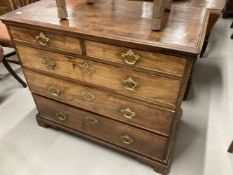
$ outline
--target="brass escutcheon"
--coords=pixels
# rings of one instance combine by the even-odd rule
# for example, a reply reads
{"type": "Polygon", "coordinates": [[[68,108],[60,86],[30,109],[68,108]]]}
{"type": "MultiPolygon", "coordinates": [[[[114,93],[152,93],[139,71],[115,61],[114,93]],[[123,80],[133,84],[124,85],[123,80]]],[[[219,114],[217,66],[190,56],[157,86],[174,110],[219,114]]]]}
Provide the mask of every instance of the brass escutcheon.
{"type": "Polygon", "coordinates": [[[63,121],[67,119],[67,114],[63,113],[64,112],[60,112],[56,114],[56,116],[59,120],[63,121]]]}
{"type": "Polygon", "coordinates": [[[121,141],[125,144],[129,145],[133,143],[135,141],[131,138],[129,138],[131,137],[127,135],[123,135],[121,136],[120,137],[121,141]]]}
{"type": "Polygon", "coordinates": [[[81,94],[85,100],[90,101],[91,101],[95,100],[96,96],[95,98],[95,95],[94,95],[90,92],[87,90],[85,90],[85,91],[81,93],[81,94]]]}
{"type": "Polygon", "coordinates": [[[121,82],[126,89],[132,91],[136,90],[136,88],[140,85],[131,77],[130,77],[126,79],[121,81],[121,82]]]}
{"type": "Polygon", "coordinates": [[[93,125],[98,123],[98,120],[93,117],[89,116],[88,117],[87,115],[86,120],[89,124],[93,124],[93,125]]]}
{"type": "Polygon", "coordinates": [[[42,64],[43,64],[49,69],[55,70],[54,69],[56,66],[56,62],[51,59],[47,57],[43,59],[42,64]]]}
{"type": "Polygon", "coordinates": [[[91,76],[95,71],[88,63],[84,62],[85,63],[79,64],[79,66],[83,74],[85,74],[91,76]]]}
{"type": "Polygon", "coordinates": [[[53,85],[48,88],[48,92],[49,92],[54,96],[59,96],[61,94],[61,90],[54,85],[53,85]]]}
{"type": "Polygon", "coordinates": [[[138,54],[137,56],[131,49],[129,50],[128,51],[128,52],[124,53],[123,52],[121,56],[123,60],[127,65],[134,66],[141,60],[141,58],[138,54]]]}
{"type": "Polygon", "coordinates": [[[48,44],[50,40],[49,37],[48,39],[42,31],[37,37],[36,35],[36,41],[39,45],[44,46],[48,46],[48,44]]]}
{"type": "Polygon", "coordinates": [[[128,107],[124,109],[121,109],[121,111],[122,115],[126,118],[131,119],[136,116],[136,112],[133,111],[128,107]]]}

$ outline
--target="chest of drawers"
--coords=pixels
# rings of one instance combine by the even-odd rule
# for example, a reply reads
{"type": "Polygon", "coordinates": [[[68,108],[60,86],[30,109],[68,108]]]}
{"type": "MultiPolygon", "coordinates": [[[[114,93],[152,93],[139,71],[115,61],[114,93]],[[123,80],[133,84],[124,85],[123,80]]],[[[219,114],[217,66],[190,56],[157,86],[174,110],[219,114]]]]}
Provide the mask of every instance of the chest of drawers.
{"type": "Polygon", "coordinates": [[[199,52],[204,37],[207,24],[208,14],[205,10],[191,7],[171,14],[168,21],[166,30],[159,32],[151,32],[151,21],[152,4],[146,2],[148,14],[143,15],[142,2],[133,2],[121,0],[115,4],[115,11],[111,8],[107,9],[103,7],[111,6],[111,2],[104,0],[100,0],[96,9],[92,6],[86,7],[86,0],[67,0],[69,21],[61,21],[57,18],[55,1],[43,0],[34,4],[3,16],[3,21],[7,26],[15,46],[23,68],[26,79],[38,109],[37,121],[40,126],[59,128],[108,146],[114,149],[132,156],[154,168],[157,173],[167,174],[170,168],[171,158],[177,125],[181,114],[181,104],[192,66],[199,52]],[[185,24],[176,17],[180,15],[184,17],[189,15],[185,24]],[[127,13],[131,15],[130,9],[134,9],[134,15],[123,16],[127,13]],[[183,34],[175,29],[183,27],[183,34]],[[195,13],[190,14],[190,10],[195,13]],[[191,31],[187,30],[191,27],[191,31]]]}

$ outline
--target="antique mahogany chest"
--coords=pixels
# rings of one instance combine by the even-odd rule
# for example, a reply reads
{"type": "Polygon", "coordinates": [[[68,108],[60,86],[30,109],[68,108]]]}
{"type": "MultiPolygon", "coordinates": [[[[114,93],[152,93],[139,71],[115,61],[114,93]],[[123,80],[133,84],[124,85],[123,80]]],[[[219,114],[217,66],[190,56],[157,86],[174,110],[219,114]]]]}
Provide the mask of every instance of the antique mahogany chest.
{"type": "Polygon", "coordinates": [[[170,163],[178,121],[181,114],[181,104],[193,63],[200,52],[204,39],[208,21],[209,13],[205,8],[198,8],[190,6],[183,8],[174,3],[165,28],[159,32],[151,31],[152,3],[118,0],[114,4],[108,0],[97,0],[94,5],[87,6],[86,0],[66,0],[69,16],[68,20],[60,21],[57,17],[56,2],[49,0],[43,0],[26,7],[0,17],[7,26],[15,46],[23,68],[24,73],[38,109],[37,121],[40,126],[59,128],[76,134],[118,150],[152,166],[158,173],[165,174],[169,172],[170,163]]]}

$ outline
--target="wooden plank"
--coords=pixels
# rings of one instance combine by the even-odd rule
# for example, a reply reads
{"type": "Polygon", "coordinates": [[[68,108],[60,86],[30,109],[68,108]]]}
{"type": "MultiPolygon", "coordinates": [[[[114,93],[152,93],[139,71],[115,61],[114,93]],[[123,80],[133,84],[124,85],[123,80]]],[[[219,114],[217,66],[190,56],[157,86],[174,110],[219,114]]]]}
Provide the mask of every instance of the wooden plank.
{"type": "Polygon", "coordinates": [[[68,15],[67,11],[66,4],[65,0],[56,0],[57,9],[58,15],[58,17],[62,20],[67,19],[68,15]]]}

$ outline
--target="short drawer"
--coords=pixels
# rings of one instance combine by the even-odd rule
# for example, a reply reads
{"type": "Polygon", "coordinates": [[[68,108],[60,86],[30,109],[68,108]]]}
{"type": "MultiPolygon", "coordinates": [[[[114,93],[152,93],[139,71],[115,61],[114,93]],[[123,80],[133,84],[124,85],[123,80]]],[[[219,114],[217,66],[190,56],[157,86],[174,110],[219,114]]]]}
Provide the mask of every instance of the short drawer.
{"type": "Polygon", "coordinates": [[[62,35],[53,33],[36,30],[34,30],[23,28],[18,27],[10,26],[10,31],[14,40],[24,42],[29,43],[33,45],[37,45],[41,47],[48,48],[56,49],[74,53],[81,54],[82,54],[82,52],[80,42],[78,38],[67,36],[62,35]]]}
{"type": "Polygon", "coordinates": [[[72,57],[52,52],[35,49],[28,47],[17,45],[17,49],[21,59],[23,65],[28,67],[33,68],[51,73],[62,76],[70,78],[84,82],[113,91],[113,92],[148,102],[156,104],[165,105],[174,109],[175,108],[181,85],[180,81],[157,76],[154,76],[126,69],[86,60],[76,57],[72,57]]]}
{"type": "Polygon", "coordinates": [[[135,67],[140,68],[143,70],[151,71],[155,71],[161,73],[165,73],[170,75],[174,75],[179,77],[183,77],[186,64],[186,59],[172,56],[164,55],[157,53],[149,52],[135,49],[131,49],[123,47],[116,46],[108,44],[95,42],[91,41],[85,41],[86,51],[87,56],[100,59],[111,62],[129,66],[131,67],[135,67]]]}
{"type": "Polygon", "coordinates": [[[68,128],[73,129],[82,133],[92,136],[119,146],[123,148],[157,160],[164,160],[166,150],[166,146],[168,139],[165,137],[157,135],[132,127],[128,125],[117,122],[110,119],[107,119],[98,115],[91,113],[72,107],[35,95],[34,94],[34,99],[35,99],[40,116],[48,120],[52,121],[68,128]]]}
{"type": "Polygon", "coordinates": [[[140,103],[129,99],[120,97],[114,94],[108,92],[78,84],[44,75],[25,70],[24,72],[31,91],[37,94],[51,98],[71,105],[77,107],[94,112],[107,117],[138,127],[149,131],[158,133],[166,136],[170,136],[169,135],[170,130],[174,116],[174,111],[167,110],[153,106],[145,104],[140,103]]]}

